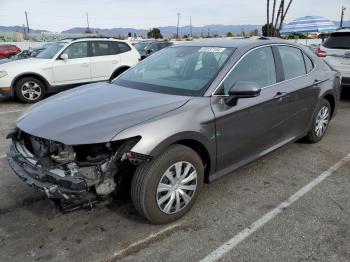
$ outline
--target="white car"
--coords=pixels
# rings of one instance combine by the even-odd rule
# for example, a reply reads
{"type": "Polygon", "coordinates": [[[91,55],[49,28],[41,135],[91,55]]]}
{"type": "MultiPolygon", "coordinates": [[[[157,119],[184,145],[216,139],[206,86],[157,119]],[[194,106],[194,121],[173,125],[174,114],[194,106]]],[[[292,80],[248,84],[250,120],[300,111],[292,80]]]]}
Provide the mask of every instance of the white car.
{"type": "Polygon", "coordinates": [[[342,77],[342,86],[346,88],[350,88],[350,29],[341,29],[337,31],[330,34],[329,38],[317,49],[316,54],[320,57],[324,59],[328,64],[341,73],[342,77]]]}
{"type": "Polygon", "coordinates": [[[139,53],[132,45],[125,41],[118,40],[107,38],[81,38],[79,39],[70,39],[57,42],[53,44],[33,58],[15,61],[0,65],[0,96],[15,96],[21,101],[27,103],[32,103],[40,100],[45,97],[45,93],[53,92],[78,85],[86,83],[111,80],[129,68],[137,64],[141,58],[139,53]]]}

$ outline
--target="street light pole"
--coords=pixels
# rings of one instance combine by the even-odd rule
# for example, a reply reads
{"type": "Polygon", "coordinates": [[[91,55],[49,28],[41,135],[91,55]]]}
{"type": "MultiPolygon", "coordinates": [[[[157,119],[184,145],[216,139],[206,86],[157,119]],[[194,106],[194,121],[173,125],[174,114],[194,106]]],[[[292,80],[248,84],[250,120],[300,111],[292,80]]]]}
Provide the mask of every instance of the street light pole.
{"type": "Polygon", "coordinates": [[[344,27],[343,26],[344,11],[346,10],[346,9],[343,5],[342,8],[341,15],[340,28],[344,27]]]}
{"type": "Polygon", "coordinates": [[[177,14],[178,18],[177,25],[177,30],[176,39],[180,38],[179,37],[179,27],[180,15],[182,14],[178,13],[177,14]]]}

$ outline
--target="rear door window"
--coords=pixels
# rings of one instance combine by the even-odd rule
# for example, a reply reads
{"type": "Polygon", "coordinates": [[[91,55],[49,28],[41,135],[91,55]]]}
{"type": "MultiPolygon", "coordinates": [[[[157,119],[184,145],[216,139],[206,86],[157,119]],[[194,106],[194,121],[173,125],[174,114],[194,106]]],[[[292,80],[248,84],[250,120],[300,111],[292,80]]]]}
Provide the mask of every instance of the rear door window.
{"type": "Polygon", "coordinates": [[[92,44],[92,56],[103,56],[110,55],[112,54],[111,49],[109,42],[105,41],[93,41],[92,44]]]}
{"type": "Polygon", "coordinates": [[[336,33],[332,33],[327,39],[324,43],[323,46],[327,48],[334,49],[350,49],[350,32],[338,32],[336,33]]]}
{"type": "Polygon", "coordinates": [[[286,46],[278,46],[278,48],[281,58],[284,72],[285,80],[291,79],[296,77],[301,76],[306,74],[306,70],[302,51],[299,49],[294,47],[286,46]]]}

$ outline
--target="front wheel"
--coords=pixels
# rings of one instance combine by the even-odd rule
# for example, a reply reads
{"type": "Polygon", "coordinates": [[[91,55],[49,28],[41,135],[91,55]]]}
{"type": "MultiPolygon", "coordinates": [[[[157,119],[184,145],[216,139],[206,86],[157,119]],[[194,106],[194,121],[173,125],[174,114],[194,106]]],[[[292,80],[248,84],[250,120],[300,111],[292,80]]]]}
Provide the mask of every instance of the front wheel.
{"type": "Polygon", "coordinates": [[[37,78],[31,77],[26,77],[17,81],[15,88],[16,95],[19,100],[24,103],[34,103],[39,101],[44,98],[45,94],[45,87],[43,83],[39,80],[37,78]]]}
{"type": "Polygon", "coordinates": [[[320,141],[322,139],[326,132],[331,118],[331,108],[330,104],[327,100],[323,99],[322,100],[317,107],[316,112],[312,120],[312,125],[307,136],[305,138],[306,141],[310,143],[316,143],[320,141]]]}
{"type": "Polygon", "coordinates": [[[134,205],[140,214],[154,224],[162,224],[171,222],[178,219],[188,212],[194,203],[199,191],[202,186],[204,177],[204,167],[201,159],[195,151],[183,145],[173,145],[166,150],[163,154],[150,162],[142,164],[136,171],[133,178],[131,188],[131,194],[134,205]]]}

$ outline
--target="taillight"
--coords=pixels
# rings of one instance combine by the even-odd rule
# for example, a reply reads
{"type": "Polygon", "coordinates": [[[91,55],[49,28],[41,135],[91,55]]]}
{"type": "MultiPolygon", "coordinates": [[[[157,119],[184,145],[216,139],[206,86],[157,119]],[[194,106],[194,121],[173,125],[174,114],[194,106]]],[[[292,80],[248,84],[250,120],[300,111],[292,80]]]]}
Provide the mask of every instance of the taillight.
{"type": "Polygon", "coordinates": [[[323,58],[327,56],[327,52],[324,51],[319,48],[317,48],[316,53],[317,56],[319,57],[323,57],[323,58]]]}

